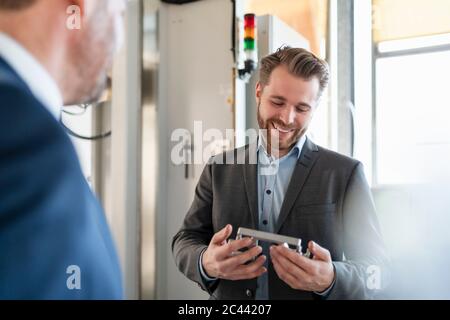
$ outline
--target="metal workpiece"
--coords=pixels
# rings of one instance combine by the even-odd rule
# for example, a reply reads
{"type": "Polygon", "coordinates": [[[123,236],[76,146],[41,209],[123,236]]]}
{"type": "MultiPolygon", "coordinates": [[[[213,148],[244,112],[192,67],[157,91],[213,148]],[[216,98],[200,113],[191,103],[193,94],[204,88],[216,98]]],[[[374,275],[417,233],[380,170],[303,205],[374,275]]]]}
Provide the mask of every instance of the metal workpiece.
{"type": "MultiPolygon", "coordinates": [[[[295,249],[298,253],[302,254],[301,239],[282,235],[255,230],[242,227],[238,229],[236,238],[237,240],[241,239],[245,237],[250,237],[258,241],[263,241],[271,243],[280,244],[295,247],[295,249]]],[[[304,255],[305,257],[309,258],[312,256],[308,248],[307,251],[304,255]]]]}

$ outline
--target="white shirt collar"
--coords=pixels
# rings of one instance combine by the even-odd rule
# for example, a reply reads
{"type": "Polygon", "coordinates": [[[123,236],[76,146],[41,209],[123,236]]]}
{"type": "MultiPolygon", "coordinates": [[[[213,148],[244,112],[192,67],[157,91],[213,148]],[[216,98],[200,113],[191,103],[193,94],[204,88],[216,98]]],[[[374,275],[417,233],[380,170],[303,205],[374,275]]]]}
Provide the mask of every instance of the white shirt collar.
{"type": "Polygon", "coordinates": [[[21,45],[16,41],[4,33],[0,32],[0,56],[8,63],[27,85],[33,94],[48,110],[56,119],[59,119],[62,105],[63,105],[62,95],[56,83],[50,75],[40,63],[21,45]]]}

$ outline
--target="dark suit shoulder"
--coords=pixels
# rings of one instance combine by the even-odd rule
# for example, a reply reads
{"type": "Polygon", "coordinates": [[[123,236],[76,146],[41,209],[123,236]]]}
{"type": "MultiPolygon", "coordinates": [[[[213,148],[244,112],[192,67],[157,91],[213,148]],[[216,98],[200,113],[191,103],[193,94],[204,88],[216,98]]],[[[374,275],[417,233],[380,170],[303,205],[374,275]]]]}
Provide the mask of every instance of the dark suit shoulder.
{"type": "Polygon", "coordinates": [[[352,170],[356,167],[361,164],[361,162],[353,158],[325,148],[320,146],[317,146],[320,157],[319,156],[319,161],[320,161],[334,167],[339,167],[348,169],[352,170]]]}
{"type": "Polygon", "coordinates": [[[1,68],[0,77],[0,87],[7,86],[17,86],[19,85],[19,81],[17,79],[14,75],[14,74],[3,68],[1,68]]]}
{"type": "Polygon", "coordinates": [[[237,164],[241,163],[237,160],[240,159],[245,159],[246,153],[250,147],[250,145],[246,145],[239,148],[237,148],[220,153],[210,158],[208,164],[220,164],[218,165],[225,164],[237,164]]]}
{"type": "MultiPolygon", "coordinates": [[[[39,105],[43,108],[45,108],[36,98],[32,93],[28,87],[19,79],[15,77],[8,72],[3,72],[3,70],[0,70],[0,96],[2,99],[0,102],[0,110],[5,111],[9,104],[21,106],[39,105]]],[[[15,111],[13,110],[7,110],[9,111],[15,111]]]]}
{"type": "Polygon", "coordinates": [[[20,85],[20,82],[6,82],[0,82],[0,147],[11,145],[19,146],[21,141],[25,141],[29,142],[35,140],[44,135],[47,140],[50,136],[63,138],[65,140],[66,136],[59,123],[41,102],[32,95],[28,88],[20,85]]]}
{"type": "Polygon", "coordinates": [[[79,175],[81,171],[73,145],[58,122],[38,100],[23,88],[12,83],[2,83],[0,89],[0,174],[3,178],[0,182],[0,190],[6,190],[13,191],[7,185],[14,186],[13,192],[4,192],[0,194],[2,201],[0,205],[0,215],[4,217],[9,214],[15,214],[14,206],[18,203],[31,204],[31,199],[44,201],[51,193],[46,190],[57,186],[67,176],[79,175]]]}
{"type": "Polygon", "coordinates": [[[33,97],[31,91],[25,82],[6,64],[0,57],[0,88],[12,94],[26,94],[31,97],[33,97]]]}

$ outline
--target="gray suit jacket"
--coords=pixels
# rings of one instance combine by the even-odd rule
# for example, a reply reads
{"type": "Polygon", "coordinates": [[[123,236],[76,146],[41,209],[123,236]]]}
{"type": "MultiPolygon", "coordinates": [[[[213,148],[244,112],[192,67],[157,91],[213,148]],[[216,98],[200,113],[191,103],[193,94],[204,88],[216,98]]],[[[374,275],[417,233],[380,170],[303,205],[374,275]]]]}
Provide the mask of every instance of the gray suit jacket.
{"type": "MultiPolygon", "coordinates": [[[[307,139],[289,184],[276,228],[278,234],[301,238],[303,245],[312,240],[330,251],[336,274],[335,283],[327,298],[332,299],[368,299],[378,292],[366,284],[379,273],[372,274],[373,270],[380,270],[383,276],[387,272],[387,259],[371,194],[363,172],[362,164],[355,160],[317,146],[307,139]]],[[[212,299],[253,299],[257,284],[256,279],[239,281],[218,280],[212,283],[205,283],[199,271],[199,256],[208,245],[214,233],[218,231],[228,224],[233,226],[232,238],[236,237],[236,232],[239,227],[258,229],[257,180],[257,164],[248,164],[250,158],[256,159],[256,145],[252,144],[232,151],[237,159],[245,156],[246,164],[221,164],[230,153],[216,156],[206,165],[196,189],[194,199],[180,230],[173,238],[172,248],[176,264],[181,272],[209,293],[212,299]]],[[[320,297],[313,293],[292,289],[277,276],[271,263],[269,263],[269,299],[314,299],[320,297]]]]}

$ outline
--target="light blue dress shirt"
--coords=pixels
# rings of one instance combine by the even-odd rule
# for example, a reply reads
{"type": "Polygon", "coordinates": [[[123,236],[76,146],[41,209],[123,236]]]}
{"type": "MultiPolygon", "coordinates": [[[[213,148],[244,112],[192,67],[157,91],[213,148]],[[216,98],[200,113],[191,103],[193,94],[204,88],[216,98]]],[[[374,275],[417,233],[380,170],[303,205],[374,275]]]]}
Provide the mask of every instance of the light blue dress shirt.
{"type": "MultiPolygon", "coordinates": [[[[274,232],[287,189],[292,175],[306,140],[306,136],[302,136],[291,150],[284,156],[279,159],[269,156],[263,143],[261,138],[259,138],[257,151],[258,155],[258,196],[259,230],[272,233],[274,232]]],[[[257,281],[257,288],[255,296],[256,300],[265,300],[269,299],[268,288],[268,272],[259,277],[257,281]]],[[[263,249],[263,253],[267,258],[265,265],[267,269],[270,261],[269,247],[270,243],[260,242],[259,244],[263,249]]]]}

